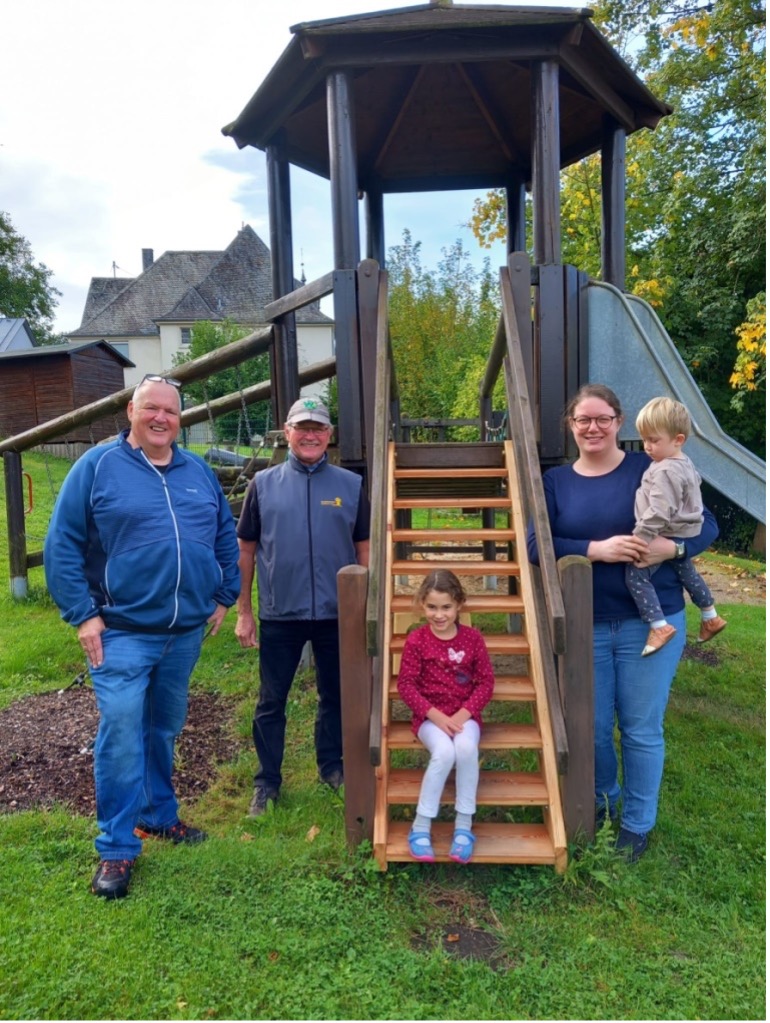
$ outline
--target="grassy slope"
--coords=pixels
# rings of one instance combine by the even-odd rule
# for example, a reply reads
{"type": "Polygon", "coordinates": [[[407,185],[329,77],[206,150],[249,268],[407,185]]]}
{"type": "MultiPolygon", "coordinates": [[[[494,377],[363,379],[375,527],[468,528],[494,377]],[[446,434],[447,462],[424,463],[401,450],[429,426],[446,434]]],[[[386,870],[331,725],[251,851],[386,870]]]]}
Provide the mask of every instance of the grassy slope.
{"type": "MultiPolygon", "coordinates": [[[[331,1019],[338,1018],[491,1019],[751,1019],[764,1017],[764,607],[725,606],[731,628],[711,646],[722,658],[717,668],[685,661],[676,679],[667,724],[668,759],[658,824],[647,857],[631,868],[610,853],[607,833],[559,878],[548,868],[393,867],[381,876],[366,855],[346,852],[342,801],[316,784],[312,748],[313,687],[306,681],[295,685],[290,703],[285,796],[280,808],[259,821],[244,818],[255,760],[247,749],[188,814],[213,835],[205,846],[185,850],[147,843],[129,899],[114,904],[96,900],[86,889],[94,863],[94,822],[57,811],[1,816],[0,1018],[33,1019],[331,1019]],[[441,936],[462,924],[489,929],[502,943],[498,970],[480,962],[456,961],[443,950],[441,936]]],[[[58,687],[81,668],[74,637],[41,593],[41,574],[35,570],[34,600],[21,606],[0,598],[0,706],[20,696],[58,687]]],[[[242,700],[236,726],[246,739],[256,684],[256,654],[239,650],[229,617],[223,636],[206,644],[194,685],[235,694],[242,700]]]]}

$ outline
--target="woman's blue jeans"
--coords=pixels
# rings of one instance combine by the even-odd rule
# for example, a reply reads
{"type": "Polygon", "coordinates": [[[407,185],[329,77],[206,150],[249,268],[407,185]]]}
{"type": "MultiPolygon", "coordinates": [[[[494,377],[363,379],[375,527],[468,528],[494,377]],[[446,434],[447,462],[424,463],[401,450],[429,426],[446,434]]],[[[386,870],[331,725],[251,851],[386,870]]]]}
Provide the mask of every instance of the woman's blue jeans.
{"type": "Polygon", "coordinates": [[[199,655],[203,633],[202,627],[182,634],[154,634],[107,629],[102,634],[104,660],[99,668],[90,668],[100,719],[94,751],[97,821],[100,831],[95,844],[101,859],[134,859],[141,851],[141,841],[133,833],[138,822],[155,827],[172,826],[178,819],[178,807],[172,780],[175,741],[185,722],[189,679],[199,655]]]}
{"type": "Polygon", "coordinates": [[[618,802],[622,801],[621,826],[637,834],[645,836],[655,825],[665,752],[663,722],[671,686],[685,643],[685,614],[684,610],[665,617],[678,633],[661,649],[649,658],[640,656],[650,627],[637,618],[598,622],[594,626],[595,772],[595,788],[597,807],[604,807],[606,800],[613,815],[618,802]],[[614,738],[615,721],[619,728],[622,765],[622,788],[618,778],[618,761],[614,738]]]}

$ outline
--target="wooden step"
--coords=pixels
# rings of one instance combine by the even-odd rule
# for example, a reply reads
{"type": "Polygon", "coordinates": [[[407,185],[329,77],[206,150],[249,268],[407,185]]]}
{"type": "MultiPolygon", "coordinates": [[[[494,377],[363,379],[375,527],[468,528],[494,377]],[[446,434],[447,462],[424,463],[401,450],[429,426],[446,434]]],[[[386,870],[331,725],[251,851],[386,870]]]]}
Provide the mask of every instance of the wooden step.
{"type": "MultiPolygon", "coordinates": [[[[548,797],[545,782],[541,775],[533,772],[512,772],[485,770],[481,769],[477,793],[477,801],[480,805],[493,806],[503,806],[548,805],[548,797]]],[[[417,804],[424,771],[419,769],[391,769],[388,778],[387,800],[391,804],[417,804]]],[[[441,803],[453,805],[455,800],[455,786],[453,777],[447,782],[441,797],[441,803]]]]}
{"type": "MultiPolygon", "coordinates": [[[[517,655],[526,656],[529,652],[529,641],[523,634],[483,634],[487,651],[491,654],[517,655]]],[[[406,642],[406,634],[392,635],[390,646],[391,653],[398,654],[402,653],[406,642]]]]}
{"type": "Polygon", "coordinates": [[[398,468],[419,468],[502,467],[504,463],[504,453],[503,444],[499,442],[473,442],[467,443],[447,442],[435,443],[396,443],[395,448],[395,461],[398,468]]]}
{"type": "Polygon", "coordinates": [[[514,529],[502,528],[476,528],[448,527],[446,528],[430,528],[418,529],[396,528],[392,530],[392,541],[397,542],[437,541],[449,543],[463,543],[473,541],[479,542],[483,541],[504,542],[515,540],[516,536],[514,529]]]}
{"type": "Polygon", "coordinates": [[[398,509],[405,509],[474,508],[498,508],[502,509],[510,508],[510,499],[506,497],[497,497],[477,496],[469,494],[465,496],[437,497],[398,497],[393,500],[393,508],[398,509]]]}
{"type": "MultiPolygon", "coordinates": [[[[511,750],[516,749],[541,749],[542,741],[537,725],[492,722],[482,726],[480,748],[485,749],[511,750]]],[[[413,749],[424,750],[424,746],[412,731],[410,722],[397,721],[389,724],[386,729],[388,749],[413,749]]]]}
{"type": "MultiPolygon", "coordinates": [[[[463,611],[471,614],[492,613],[523,614],[524,610],[523,598],[519,595],[513,595],[489,591],[481,594],[469,594],[462,607],[463,611]]],[[[401,595],[394,595],[391,602],[391,610],[395,613],[418,613],[414,608],[414,594],[405,594],[401,595]]]]}
{"type": "Polygon", "coordinates": [[[445,559],[396,560],[392,562],[391,571],[393,575],[414,575],[427,574],[439,568],[448,570],[457,575],[494,575],[517,576],[521,573],[517,562],[505,561],[484,561],[477,559],[471,559],[459,561],[453,561],[445,559]]]}
{"type": "MultiPolygon", "coordinates": [[[[532,702],[535,698],[534,687],[530,678],[526,676],[516,676],[496,675],[494,693],[492,699],[498,702],[532,702]]],[[[397,687],[397,676],[392,676],[389,685],[389,696],[393,699],[399,699],[397,687]]]]}
{"type": "MultiPolygon", "coordinates": [[[[545,824],[481,823],[474,825],[473,831],[477,838],[472,859],[472,864],[556,864],[556,855],[545,824]]],[[[389,862],[413,862],[408,846],[408,835],[411,825],[408,821],[390,822],[385,858],[389,862]]],[[[451,862],[448,857],[454,826],[452,822],[435,822],[432,829],[433,846],[438,862],[451,862]]],[[[428,868],[431,864],[422,864],[428,868]]]]}
{"type": "Polygon", "coordinates": [[[507,478],[507,469],[503,467],[497,468],[437,468],[433,469],[427,468],[397,468],[394,471],[394,479],[416,479],[435,480],[454,479],[507,478]]]}

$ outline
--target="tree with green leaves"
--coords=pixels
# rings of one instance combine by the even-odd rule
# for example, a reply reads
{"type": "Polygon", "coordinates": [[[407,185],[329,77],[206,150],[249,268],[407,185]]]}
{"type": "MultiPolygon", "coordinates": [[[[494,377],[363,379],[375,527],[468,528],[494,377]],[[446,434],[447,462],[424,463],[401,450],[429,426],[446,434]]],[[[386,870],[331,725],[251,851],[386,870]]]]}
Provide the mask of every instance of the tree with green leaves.
{"type": "Polygon", "coordinates": [[[52,272],[44,264],[36,263],[29,242],[16,231],[9,215],[0,210],[0,315],[10,318],[26,318],[38,341],[43,344],[56,342],[60,339],[53,331],[53,317],[60,292],[51,283],[52,272]]]}
{"type": "MultiPolygon", "coordinates": [[[[478,386],[478,363],[482,364],[491,347],[499,314],[498,290],[488,262],[481,272],[473,267],[459,240],[447,251],[435,271],[424,270],[421,261],[421,243],[413,241],[410,231],[404,230],[401,245],[390,247],[387,263],[389,278],[389,321],[402,413],[409,418],[453,418],[458,416],[458,399],[471,375],[478,386]]],[[[478,392],[472,411],[464,411],[463,416],[478,416],[478,392]]]]}
{"type": "MultiPolygon", "coordinates": [[[[270,377],[269,357],[266,353],[247,360],[239,365],[219,372],[204,380],[186,384],[184,391],[187,405],[196,404],[205,404],[216,398],[239,393],[247,387],[268,381],[270,377]]],[[[261,401],[213,419],[216,442],[248,445],[254,435],[264,436],[273,426],[270,421],[271,415],[270,401],[261,401]]],[[[228,319],[218,323],[202,320],[192,328],[190,346],[186,352],[177,354],[174,358],[174,365],[180,365],[216,350],[245,336],[249,331],[228,319]]]]}
{"type": "MultiPolygon", "coordinates": [[[[653,303],[722,426],[750,449],[763,453],[765,388],[763,376],[750,396],[755,416],[741,415],[731,382],[736,360],[736,330],[746,318],[748,305],[765,289],[765,4],[758,0],[601,0],[592,6],[597,23],[658,96],[671,104],[675,113],[663,119],[654,132],[640,131],[629,137],[627,150],[626,255],[628,289],[653,303]]],[[[597,275],[600,267],[600,161],[596,155],[563,172],[562,207],[563,260],[597,275]]],[[[472,227],[483,244],[502,229],[504,210],[499,193],[493,193],[473,210],[472,227]]]]}

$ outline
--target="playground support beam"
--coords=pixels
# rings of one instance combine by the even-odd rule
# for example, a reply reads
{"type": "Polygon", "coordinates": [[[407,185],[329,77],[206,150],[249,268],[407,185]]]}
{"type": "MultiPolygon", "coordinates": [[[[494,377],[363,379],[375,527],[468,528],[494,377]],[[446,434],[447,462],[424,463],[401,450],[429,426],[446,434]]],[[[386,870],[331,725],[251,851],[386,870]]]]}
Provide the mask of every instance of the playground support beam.
{"type": "Polygon", "coordinates": [[[559,91],[559,66],[556,60],[545,60],[532,63],[532,108],[533,114],[532,137],[533,141],[532,168],[534,262],[538,265],[561,263],[560,202],[559,176],[560,168],[559,91]]]}
{"type": "Polygon", "coordinates": [[[601,152],[602,200],[602,280],[625,292],[625,169],[626,135],[625,129],[610,117],[606,117],[601,152]]]}
{"type": "MultiPolygon", "coordinates": [[[[291,200],[289,163],[285,156],[281,139],[266,147],[268,199],[270,229],[273,299],[277,300],[294,290],[291,200]]],[[[284,424],[290,407],[299,396],[297,339],[295,313],[291,311],[281,316],[275,323],[275,344],[271,354],[271,375],[273,379],[273,399],[275,423],[284,424]]]]}
{"type": "Polygon", "coordinates": [[[23,492],[21,455],[14,451],[5,451],[3,455],[5,475],[6,507],[8,536],[10,579],[11,594],[14,599],[21,600],[27,598],[27,549],[26,545],[24,501],[23,492]]]}
{"type": "Polygon", "coordinates": [[[358,193],[352,81],[350,72],[331,72],[327,78],[327,111],[334,247],[334,300],[339,419],[338,442],[342,465],[360,464],[363,458],[362,407],[358,320],[357,316],[356,271],[360,258],[360,244],[358,218],[358,193]]]}

